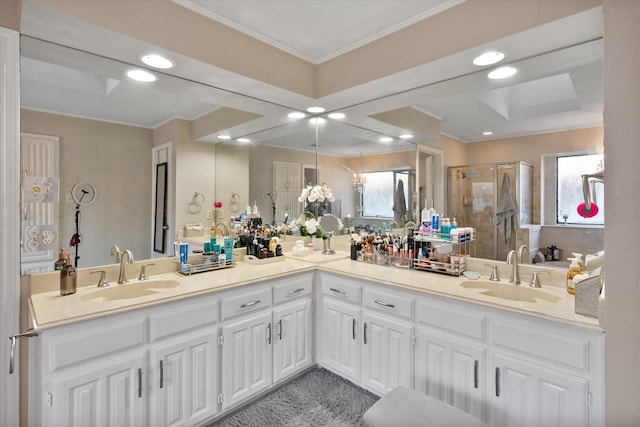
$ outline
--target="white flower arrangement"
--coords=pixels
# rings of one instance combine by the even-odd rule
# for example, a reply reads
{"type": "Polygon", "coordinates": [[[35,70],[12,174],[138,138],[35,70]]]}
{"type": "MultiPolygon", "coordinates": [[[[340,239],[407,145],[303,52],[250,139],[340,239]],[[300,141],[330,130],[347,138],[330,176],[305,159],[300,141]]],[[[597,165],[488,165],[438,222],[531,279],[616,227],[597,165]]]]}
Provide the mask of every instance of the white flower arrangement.
{"type": "Polygon", "coordinates": [[[298,200],[302,203],[322,203],[326,201],[330,202],[334,202],[335,198],[332,193],[331,189],[324,184],[322,185],[316,185],[314,186],[308,185],[303,189],[301,194],[298,200]]]}

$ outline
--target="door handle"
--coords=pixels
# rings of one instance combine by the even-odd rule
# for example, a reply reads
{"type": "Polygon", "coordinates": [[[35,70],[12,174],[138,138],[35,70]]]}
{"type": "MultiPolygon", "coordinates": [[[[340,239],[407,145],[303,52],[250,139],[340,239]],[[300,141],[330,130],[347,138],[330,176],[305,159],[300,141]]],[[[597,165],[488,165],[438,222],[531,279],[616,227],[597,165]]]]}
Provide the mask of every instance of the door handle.
{"type": "Polygon", "coordinates": [[[332,288],[329,289],[329,290],[338,294],[342,295],[346,295],[346,292],[338,289],[332,288]]]}
{"type": "Polygon", "coordinates": [[[164,388],[163,387],[164,379],[163,364],[163,360],[160,360],[159,364],[160,370],[160,389],[164,388]]]}
{"type": "Polygon", "coordinates": [[[478,368],[479,370],[479,364],[478,360],[475,360],[474,363],[474,388],[477,389],[478,389],[479,385],[479,373],[478,368]]]}
{"type": "Polygon", "coordinates": [[[356,337],[356,321],[355,317],[352,321],[352,337],[355,341],[356,337]]]}
{"type": "Polygon", "coordinates": [[[363,340],[364,344],[367,344],[367,324],[365,321],[364,325],[363,336],[363,340]]]}
{"type": "Polygon", "coordinates": [[[170,228],[169,225],[165,225],[161,228],[164,230],[168,230],[170,228]]]}
{"type": "Polygon", "coordinates": [[[240,307],[242,308],[240,309],[251,307],[261,302],[261,300],[254,300],[252,301],[247,303],[243,303],[240,307]]]}
{"type": "Polygon", "coordinates": [[[496,397],[500,397],[500,369],[501,368],[497,367],[495,369],[495,393],[496,397]]]}
{"type": "Polygon", "coordinates": [[[138,370],[138,398],[141,398],[142,396],[142,370],[140,367],[138,370]]]}
{"type": "Polygon", "coordinates": [[[390,303],[385,302],[380,300],[375,300],[374,302],[379,305],[390,308],[395,308],[395,305],[390,303]]]}
{"type": "Polygon", "coordinates": [[[288,292],[288,296],[291,296],[303,291],[304,291],[304,288],[297,288],[299,289],[292,290],[288,292]]]}
{"type": "Polygon", "coordinates": [[[18,338],[38,336],[38,332],[34,329],[31,329],[24,332],[19,333],[11,335],[9,338],[11,342],[10,348],[9,369],[9,374],[13,374],[15,367],[15,351],[16,343],[18,338]]]}
{"type": "Polygon", "coordinates": [[[270,346],[272,338],[271,324],[270,322],[267,326],[268,335],[267,338],[267,342],[270,346]]]}
{"type": "Polygon", "coordinates": [[[283,333],[282,326],[282,319],[280,319],[278,323],[279,323],[279,327],[278,336],[279,340],[282,340],[282,331],[283,333]]]}

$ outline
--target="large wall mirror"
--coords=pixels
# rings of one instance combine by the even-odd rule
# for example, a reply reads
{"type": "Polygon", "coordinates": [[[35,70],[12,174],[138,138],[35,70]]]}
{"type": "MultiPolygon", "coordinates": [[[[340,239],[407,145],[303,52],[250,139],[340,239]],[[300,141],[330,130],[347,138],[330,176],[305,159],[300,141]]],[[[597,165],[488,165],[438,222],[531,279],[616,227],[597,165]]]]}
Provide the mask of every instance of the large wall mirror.
{"type": "MultiPolygon", "coordinates": [[[[69,247],[75,206],[64,197],[76,181],[90,181],[99,189],[95,204],[83,210],[81,267],[114,263],[109,250],[113,244],[133,251],[137,260],[170,253],[166,250],[187,224],[202,223],[208,228],[256,204],[266,223],[283,221],[285,213],[294,214],[306,164],[315,166],[319,182],[328,184],[339,201],[339,216],[375,223],[376,218],[359,218],[359,192],[352,175],[369,172],[409,170],[415,178],[406,201],[410,219],[416,221],[425,204],[449,215],[447,167],[520,161],[533,165],[531,192],[532,200],[530,224],[544,224],[543,193],[551,190],[544,186],[542,157],[555,153],[602,152],[602,48],[600,7],[540,28],[505,38],[504,45],[512,48],[510,63],[519,69],[517,77],[503,82],[486,79],[487,70],[464,66],[435,70],[367,94],[363,89],[343,98],[333,98],[330,110],[317,115],[325,121],[317,126],[310,122],[314,115],[295,120],[287,115],[300,109],[302,96],[286,105],[281,95],[272,97],[260,86],[210,82],[202,65],[193,60],[191,71],[155,72],[159,79],[151,83],[131,82],[125,75],[132,67],[141,68],[129,52],[143,43],[131,40],[120,54],[95,37],[96,52],[65,45],[65,36],[55,37],[56,14],[28,3],[23,10],[21,132],[59,137],[60,195],[57,223],[60,247],[69,247]],[[298,166],[301,174],[295,185],[275,180],[274,164],[298,166]],[[158,186],[154,153],[166,146],[166,186],[158,186]],[[559,37],[570,21],[572,38],[559,37]],[[344,113],[344,118],[328,118],[330,112],[344,113]],[[524,42],[536,34],[535,46],[524,42]],[[494,136],[485,135],[479,130],[494,130],[494,136]],[[165,202],[164,217],[158,213],[165,202]],[[194,201],[194,192],[204,196],[194,201]],[[399,138],[410,132],[413,138],[399,138]]],[[[548,237],[537,227],[539,247],[564,244],[566,250],[598,251],[603,247],[603,228],[553,223],[548,237]]],[[[460,64],[467,51],[451,57],[452,64],[460,64]]],[[[118,34],[119,43],[130,39],[118,34]]]]}

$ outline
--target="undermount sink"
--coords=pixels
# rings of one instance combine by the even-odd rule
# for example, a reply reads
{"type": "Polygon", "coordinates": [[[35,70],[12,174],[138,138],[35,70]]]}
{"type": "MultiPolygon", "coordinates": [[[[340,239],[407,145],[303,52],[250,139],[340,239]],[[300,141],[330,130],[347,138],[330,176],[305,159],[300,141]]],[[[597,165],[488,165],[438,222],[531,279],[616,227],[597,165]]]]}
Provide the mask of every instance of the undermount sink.
{"type": "Polygon", "coordinates": [[[124,300],[131,299],[156,294],[163,290],[177,287],[180,282],[176,280],[150,280],[133,282],[122,285],[113,284],[105,288],[100,288],[80,298],[85,301],[96,302],[124,300]]]}
{"type": "Polygon", "coordinates": [[[504,299],[534,303],[542,300],[551,303],[555,303],[560,302],[561,298],[542,289],[529,287],[527,284],[516,285],[508,283],[478,280],[469,280],[461,283],[461,286],[468,289],[475,289],[479,293],[483,295],[504,299]]]}

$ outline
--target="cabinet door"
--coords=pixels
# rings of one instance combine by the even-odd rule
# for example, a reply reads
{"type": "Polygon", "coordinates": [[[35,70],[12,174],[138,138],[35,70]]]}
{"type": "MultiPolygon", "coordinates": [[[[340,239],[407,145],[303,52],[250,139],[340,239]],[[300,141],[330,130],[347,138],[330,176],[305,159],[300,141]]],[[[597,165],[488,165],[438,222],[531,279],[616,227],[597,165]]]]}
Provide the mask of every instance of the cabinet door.
{"type": "Polygon", "coordinates": [[[311,351],[312,347],[311,300],[307,299],[273,309],[274,335],[273,339],[274,347],[274,366],[273,377],[276,382],[311,365],[312,361],[311,351]]]}
{"type": "Polygon", "coordinates": [[[180,426],[193,425],[216,414],[217,410],[217,327],[208,327],[189,335],[168,340],[164,343],[155,345],[150,352],[150,409],[149,418],[151,426],[180,426]]]}
{"type": "Polygon", "coordinates": [[[349,379],[356,381],[360,381],[360,368],[361,346],[359,339],[361,309],[355,306],[344,304],[325,298],[323,304],[320,329],[322,334],[321,356],[323,364],[349,379]]]}
{"type": "Polygon", "coordinates": [[[588,381],[583,378],[575,377],[526,361],[496,353],[493,359],[493,373],[495,377],[493,387],[489,401],[492,405],[491,418],[491,424],[498,426],[559,426],[576,427],[588,425],[588,381]]]}
{"type": "Polygon", "coordinates": [[[145,357],[143,353],[137,352],[129,356],[95,361],[69,369],[72,373],[56,376],[51,381],[51,393],[47,396],[54,413],[50,416],[45,412],[43,425],[84,427],[88,426],[127,426],[136,427],[144,424],[144,401],[146,393],[143,381],[145,357]]]}
{"type": "Polygon", "coordinates": [[[391,319],[364,311],[363,316],[363,333],[362,384],[380,394],[385,394],[396,386],[404,386],[412,389],[413,363],[412,324],[391,319]]]}
{"type": "Polygon", "coordinates": [[[485,350],[483,346],[465,341],[458,338],[445,336],[423,328],[417,328],[417,344],[415,366],[415,389],[458,408],[480,419],[484,419],[485,373],[485,350]]]}
{"type": "Polygon", "coordinates": [[[236,403],[251,396],[260,391],[269,387],[272,382],[272,355],[271,342],[273,337],[271,321],[271,311],[262,311],[264,312],[241,318],[237,321],[225,324],[222,328],[223,345],[222,350],[222,380],[223,410],[236,403]]]}

